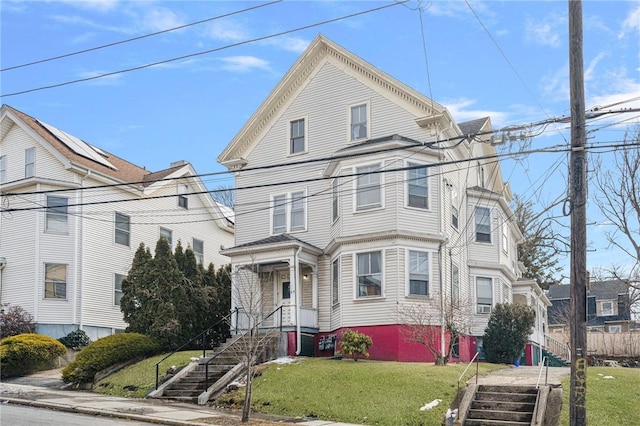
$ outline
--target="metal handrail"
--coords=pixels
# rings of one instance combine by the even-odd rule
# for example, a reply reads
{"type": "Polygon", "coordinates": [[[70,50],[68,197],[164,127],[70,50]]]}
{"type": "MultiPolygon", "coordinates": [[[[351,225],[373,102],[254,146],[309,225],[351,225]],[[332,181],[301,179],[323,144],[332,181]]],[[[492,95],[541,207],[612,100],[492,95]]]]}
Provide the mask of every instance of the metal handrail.
{"type": "Polygon", "coordinates": [[[457,390],[458,392],[456,396],[457,397],[459,396],[460,388],[460,382],[473,362],[475,361],[476,363],[476,372],[475,376],[476,380],[476,384],[478,383],[479,365],[478,361],[479,353],[480,352],[476,352],[474,356],[470,361],[465,369],[458,379],[457,386],[457,390]]]}
{"type": "MultiPolygon", "coordinates": [[[[234,310],[207,329],[203,331],[185,343],[163,358],[155,364],[155,389],[157,390],[159,386],[159,365],[168,358],[184,348],[195,340],[207,333],[212,329],[220,324],[224,321],[228,321],[233,314],[238,312],[237,306],[234,310]]],[[[205,339],[203,338],[203,358],[206,354],[205,339]]]]}
{"type": "MultiPolygon", "coordinates": [[[[254,329],[258,328],[263,323],[277,312],[280,312],[280,324],[279,328],[282,333],[282,309],[282,305],[274,310],[265,317],[253,327],[249,330],[246,330],[238,339],[238,340],[250,333],[253,333],[254,329]]],[[[209,373],[208,375],[209,364],[220,355],[232,346],[232,344],[220,350],[204,363],[199,364],[205,366],[205,392],[209,387],[209,373]]]]}
{"type": "Polygon", "coordinates": [[[541,377],[543,368],[546,366],[545,381],[544,385],[546,386],[548,382],[548,372],[549,364],[547,356],[544,356],[542,360],[542,364],[541,364],[540,368],[536,385],[536,389],[538,389],[540,384],[541,377]]]}

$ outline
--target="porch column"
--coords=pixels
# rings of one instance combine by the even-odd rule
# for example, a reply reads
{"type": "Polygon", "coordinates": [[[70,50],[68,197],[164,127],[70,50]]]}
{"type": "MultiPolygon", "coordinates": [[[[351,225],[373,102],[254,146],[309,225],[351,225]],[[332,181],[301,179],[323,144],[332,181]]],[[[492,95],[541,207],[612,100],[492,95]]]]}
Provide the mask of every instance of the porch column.
{"type": "Polygon", "coordinates": [[[312,306],[316,311],[317,313],[318,307],[318,278],[317,269],[318,269],[317,265],[313,265],[311,266],[312,270],[312,306]]]}

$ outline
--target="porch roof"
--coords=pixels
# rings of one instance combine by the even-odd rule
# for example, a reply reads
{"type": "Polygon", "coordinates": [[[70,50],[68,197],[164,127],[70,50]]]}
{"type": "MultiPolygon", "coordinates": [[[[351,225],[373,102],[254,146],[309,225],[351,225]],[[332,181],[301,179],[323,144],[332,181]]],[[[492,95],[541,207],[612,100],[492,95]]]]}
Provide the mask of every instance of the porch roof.
{"type": "Polygon", "coordinates": [[[254,251],[268,251],[274,249],[280,249],[290,247],[300,247],[309,252],[319,256],[319,255],[323,254],[323,250],[302,240],[285,233],[238,245],[221,251],[221,254],[228,256],[236,255],[254,251]]]}

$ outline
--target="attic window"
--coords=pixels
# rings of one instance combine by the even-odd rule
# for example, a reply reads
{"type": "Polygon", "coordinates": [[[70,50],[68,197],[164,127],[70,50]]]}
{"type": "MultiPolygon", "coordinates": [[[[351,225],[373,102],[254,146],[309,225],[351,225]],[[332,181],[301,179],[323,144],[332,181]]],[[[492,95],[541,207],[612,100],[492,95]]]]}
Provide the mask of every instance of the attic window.
{"type": "Polygon", "coordinates": [[[188,209],[188,200],[187,196],[188,192],[188,186],[183,184],[179,184],[178,187],[178,206],[185,209],[188,209]]]}
{"type": "Polygon", "coordinates": [[[353,106],[350,109],[350,140],[353,141],[361,139],[366,139],[368,136],[368,112],[367,103],[353,106]]]}
{"type": "Polygon", "coordinates": [[[290,154],[295,154],[302,153],[306,151],[305,140],[305,118],[290,121],[290,154]]]}

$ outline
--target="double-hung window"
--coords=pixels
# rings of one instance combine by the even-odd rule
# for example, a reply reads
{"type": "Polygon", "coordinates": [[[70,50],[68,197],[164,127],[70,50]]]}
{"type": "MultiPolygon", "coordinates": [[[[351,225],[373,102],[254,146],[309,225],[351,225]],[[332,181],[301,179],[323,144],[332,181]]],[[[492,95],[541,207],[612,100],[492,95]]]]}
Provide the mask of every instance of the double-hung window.
{"type": "Polygon", "coordinates": [[[306,228],[306,199],[304,190],[295,192],[275,195],[272,198],[272,234],[280,234],[285,232],[304,231],[306,228]]]}
{"type": "Polygon", "coordinates": [[[178,184],[178,206],[185,209],[188,209],[188,185],[182,184],[178,184]]]}
{"type": "Polygon", "coordinates": [[[475,217],[476,239],[477,242],[491,242],[491,224],[490,209],[485,207],[476,207],[475,212],[475,217]]]}
{"type": "Polygon", "coordinates": [[[332,262],[332,303],[336,305],[339,301],[339,257],[332,262]]]}
{"type": "Polygon", "coordinates": [[[306,152],[305,134],[305,118],[294,120],[290,122],[290,147],[289,154],[295,154],[306,152]]]}
{"type": "Polygon", "coordinates": [[[47,204],[45,229],[49,232],[55,232],[66,233],[68,230],[68,198],[53,196],[47,196],[46,199],[47,204]]]}
{"type": "Polygon", "coordinates": [[[29,178],[35,176],[35,148],[32,147],[25,150],[25,178],[29,178]]]}
{"type": "Polygon", "coordinates": [[[382,251],[375,251],[377,252],[361,253],[357,254],[357,298],[382,295],[382,251]]]}
{"type": "Polygon", "coordinates": [[[67,265],[63,264],[45,263],[44,297],[46,299],[66,299],[67,265]]]}
{"type": "Polygon", "coordinates": [[[203,250],[204,242],[200,240],[193,238],[193,249],[196,260],[198,263],[204,265],[204,248],[203,250]]]}
{"type": "Polygon", "coordinates": [[[160,227],[160,237],[165,239],[170,247],[174,247],[172,245],[172,230],[168,229],[169,228],[160,227]]]}
{"type": "Polygon", "coordinates": [[[380,164],[375,164],[358,167],[356,167],[357,180],[356,181],[356,210],[364,210],[379,207],[381,207],[381,174],[377,173],[380,169],[380,164]]]}
{"type": "Polygon", "coordinates": [[[508,253],[509,247],[509,226],[507,222],[504,222],[502,226],[502,250],[506,253],[508,253]]]}
{"type": "Polygon", "coordinates": [[[613,303],[610,301],[604,301],[602,302],[601,303],[601,316],[609,316],[614,315],[613,303]]]}
{"type": "Polygon", "coordinates": [[[429,294],[429,257],[427,252],[409,250],[408,254],[409,278],[409,295],[428,296],[429,294]]]}
{"type": "MultiPolygon", "coordinates": [[[[407,206],[425,209],[428,209],[428,176],[427,167],[421,167],[407,170],[407,206]]],[[[415,167],[420,165],[410,162],[406,164],[410,167],[415,167]]]]}
{"type": "Polygon", "coordinates": [[[2,155],[1,157],[0,155],[0,183],[2,183],[6,182],[6,155],[2,155]]]}
{"type": "Polygon", "coordinates": [[[116,212],[115,215],[115,243],[126,246],[130,246],[130,217],[126,215],[116,212]]]}
{"type": "Polygon", "coordinates": [[[493,301],[492,279],[484,277],[476,277],[476,296],[477,314],[490,314],[493,301]]]}
{"type": "Polygon", "coordinates": [[[340,212],[339,211],[339,183],[338,179],[334,179],[332,182],[332,221],[335,222],[339,217],[340,212]]]}
{"type": "Polygon", "coordinates": [[[115,275],[114,273],[114,305],[119,306],[121,303],[121,299],[123,295],[122,284],[123,282],[126,278],[126,276],[121,274],[116,273],[115,275]]]}
{"type": "Polygon", "coordinates": [[[361,139],[366,139],[368,136],[368,128],[367,124],[368,119],[367,108],[367,104],[361,104],[350,107],[350,140],[353,141],[361,139]]]}

